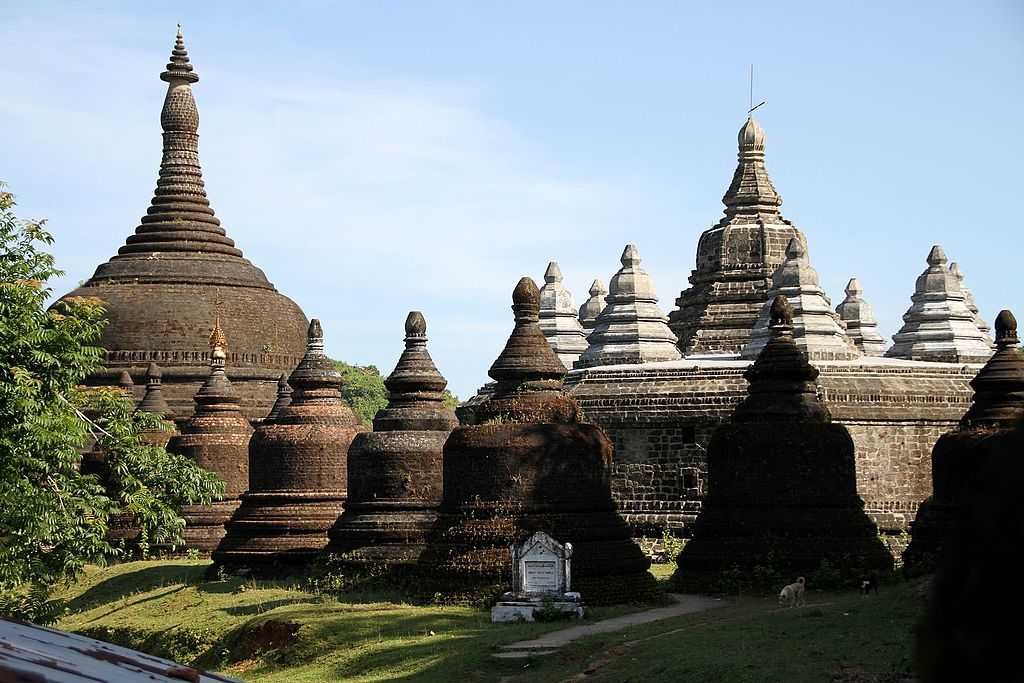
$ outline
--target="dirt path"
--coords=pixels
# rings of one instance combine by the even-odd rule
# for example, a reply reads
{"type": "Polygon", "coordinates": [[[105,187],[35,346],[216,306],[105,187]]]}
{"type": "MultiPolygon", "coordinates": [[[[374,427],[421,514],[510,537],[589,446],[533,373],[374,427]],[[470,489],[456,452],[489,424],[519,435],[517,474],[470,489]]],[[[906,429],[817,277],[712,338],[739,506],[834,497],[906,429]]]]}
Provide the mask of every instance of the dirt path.
{"type": "Polygon", "coordinates": [[[699,612],[724,606],[729,603],[720,599],[705,596],[682,594],[670,594],[676,603],[667,607],[656,608],[555,631],[536,638],[501,646],[502,651],[492,656],[500,658],[522,658],[552,653],[567,644],[578,639],[592,635],[618,631],[634,626],[683,615],[699,612]]]}

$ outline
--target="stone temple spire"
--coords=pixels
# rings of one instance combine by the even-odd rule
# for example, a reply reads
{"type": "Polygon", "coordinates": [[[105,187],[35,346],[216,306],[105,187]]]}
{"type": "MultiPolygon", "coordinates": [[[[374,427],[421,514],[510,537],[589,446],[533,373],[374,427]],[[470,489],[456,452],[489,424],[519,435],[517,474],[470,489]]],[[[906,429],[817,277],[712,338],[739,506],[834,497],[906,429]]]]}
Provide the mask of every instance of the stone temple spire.
{"type": "Polygon", "coordinates": [[[771,299],[768,292],[772,275],[785,258],[785,248],[793,237],[806,244],[804,234],[780,214],[782,199],[775,189],[765,167],[766,134],[754,117],[748,117],[738,133],[738,163],[731,183],[722,200],[725,206],[724,217],[701,235],[697,248],[696,266],[689,278],[691,286],[682,292],[675,302],[678,308],[670,314],[670,326],[679,339],[679,347],[687,355],[737,353],[747,342],[758,315],[771,299]]]}
{"type": "Polygon", "coordinates": [[[927,256],[928,267],[917,279],[911,305],[903,316],[904,326],[893,336],[894,344],[886,353],[887,357],[926,361],[965,363],[984,363],[992,353],[992,347],[987,337],[976,325],[973,314],[968,307],[956,276],[947,268],[947,258],[941,246],[934,245],[927,256]]]}
{"type": "Polygon", "coordinates": [[[658,299],[650,276],[640,266],[640,255],[635,245],[627,244],[621,257],[622,268],[612,277],[606,306],[588,340],[590,345],[574,366],[580,368],[627,363],[631,364],[681,359],[681,354],[676,346],[677,339],[667,325],[668,321],[657,304],[658,299]]]}
{"type": "Polygon", "coordinates": [[[545,285],[540,289],[540,301],[539,322],[541,329],[552,348],[566,367],[571,369],[574,363],[587,347],[586,334],[577,317],[577,313],[571,292],[562,285],[563,277],[557,262],[551,260],[544,274],[545,285]]]}
{"type": "MultiPolygon", "coordinates": [[[[787,258],[773,276],[772,287],[769,293],[772,297],[780,294],[786,297],[793,310],[793,335],[796,345],[812,360],[847,360],[859,357],[861,353],[847,335],[843,324],[839,317],[832,309],[831,302],[820,287],[817,273],[810,263],[803,243],[794,236],[787,246],[787,258]]],[[[740,355],[744,358],[756,358],[771,336],[770,326],[771,304],[765,306],[754,327],[750,341],[742,350],[740,355]]]]}
{"type": "Polygon", "coordinates": [[[291,403],[293,390],[288,382],[288,376],[282,373],[278,380],[277,393],[277,398],[270,412],[263,422],[269,424],[276,420],[280,415],[281,411],[291,403]]]}
{"type": "Polygon", "coordinates": [[[1001,425],[1008,426],[1024,418],[1024,351],[1020,348],[1016,320],[1011,311],[1003,309],[998,315],[995,322],[997,350],[971,382],[975,392],[972,406],[960,421],[965,427],[1001,425]]]}
{"type": "Polygon", "coordinates": [[[158,414],[166,418],[171,416],[171,411],[162,393],[162,372],[159,366],[155,363],[150,363],[147,370],[146,377],[146,387],[144,395],[136,410],[158,414]]]}
{"type": "Polygon", "coordinates": [[[590,296],[579,309],[579,321],[588,337],[596,326],[597,318],[604,309],[606,302],[607,289],[599,279],[595,279],[592,283],[589,290],[590,296]]]}
{"type": "Polygon", "coordinates": [[[956,261],[949,264],[949,270],[956,278],[959,284],[964,297],[965,303],[974,316],[975,323],[982,332],[990,339],[990,334],[991,330],[984,319],[980,314],[979,308],[971,291],[965,284],[965,278],[956,261]]]}
{"type": "Polygon", "coordinates": [[[884,340],[877,330],[878,326],[870,306],[862,297],[863,290],[857,278],[850,278],[845,290],[846,298],[837,306],[836,310],[846,327],[847,335],[864,355],[871,356],[883,356],[885,349],[885,344],[884,340]]]}
{"type": "Polygon", "coordinates": [[[427,349],[427,322],[420,311],[411,311],[405,322],[405,348],[394,370],[385,381],[389,393],[388,404],[374,417],[374,431],[357,434],[348,451],[348,498],[342,515],[329,533],[331,541],[326,550],[345,564],[368,565],[412,564],[419,560],[437,520],[437,509],[442,499],[442,448],[451,430],[458,424],[453,409],[444,404],[445,379],[437,369],[427,349]]]}
{"type": "Polygon", "coordinates": [[[99,266],[88,281],[66,296],[89,296],[104,300],[108,323],[96,345],[106,350],[103,369],[86,379],[89,384],[110,385],[122,368],[141,378],[148,362],[156,360],[162,364],[165,397],[175,414],[186,415],[194,408],[192,398],[207,370],[209,322],[219,315],[232,345],[229,361],[231,377],[247,418],[255,421],[264,417],[274,401],[273,382],[283,372],[291,372],[304,353],[307,319],[295,303],[278,292],[260,269],[245,258],[217,219],[208,199],[199,158],[199,116],[192,88],[199,80],[179,27],[171,55],[159,78],[167,85],[161,112],[162,154],[156,187],[145,215],[114,257],[99,266]]]}

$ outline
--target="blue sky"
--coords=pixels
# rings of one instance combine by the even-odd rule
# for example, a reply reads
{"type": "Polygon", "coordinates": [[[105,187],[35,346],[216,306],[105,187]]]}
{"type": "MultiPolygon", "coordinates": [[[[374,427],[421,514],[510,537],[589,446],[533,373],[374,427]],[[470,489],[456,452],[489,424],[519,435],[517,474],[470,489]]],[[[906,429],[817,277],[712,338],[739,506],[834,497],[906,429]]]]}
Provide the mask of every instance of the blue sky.
{"type": "Polygon", "coordinates": [[[229,233],[280,289],[323,322],[331,355],[389,372],[399,354],[406,311],[425,311],[435,362],[463,398],[480,385],[511,329],[510,291],[522,274],[540,280],[548,260],[558,260],[579,305],[593,277],[610,278],[627,241],[637,244],[667,314],[693,267],[698,235],[718,220],[735,162],[735,136],[747,109],[749,64],[755,63],[754,95],[768,136],[767,167],[784,201],[783,212],[808,235],[811,260],[835,305],[849,276],[859,277],[887,338],[896,332],[930,247],[937,242],[960,264],[987,320],[1005,306],[1024,316],[1020,202],[1024,177],[1017,147],[1024,101],[1024,6],[1018,2],[932,3],[541,3],[293,3],[179,3],[142,10],[143,3],[6,3],[0,41],[5,73],[0,108],[0,176],[18,196],[20,215],[48,218],[64,280],[54,284],[57,294],[71,288],[116,251],[148,206],[160,157],[159,112],[166,86],[159,79],[179,21],[201,80],[193,89],[201,112],[201,154],[210,200],[229,233]]]}

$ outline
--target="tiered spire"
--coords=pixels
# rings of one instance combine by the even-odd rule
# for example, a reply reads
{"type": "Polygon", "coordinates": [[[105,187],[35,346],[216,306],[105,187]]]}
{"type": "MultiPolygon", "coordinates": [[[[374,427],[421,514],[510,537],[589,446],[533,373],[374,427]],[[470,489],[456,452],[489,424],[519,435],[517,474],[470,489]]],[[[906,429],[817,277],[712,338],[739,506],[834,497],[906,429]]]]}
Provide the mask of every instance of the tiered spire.
{"type": "Polygon", "coordinates": [[[961,421],[964,426],[1009,425],[1024,417],[1024,351],[1020,348],[1016,320],[1011,311],[1003,309],[997,316],[995,324],[997,350],[971,382],[975,392],[972,405],[961,421]]]}
{"type": "Polygon", "coordinates": [[[147,370],[146,379],[146,387],[144,395],[136,410],[158,414],[164,417],[170,417],[171,413],[168,405],[162,394],[162,372],[159,366],[155,363],[150,363],[147,370]]]}
{"type": "Polygon", "coordinates": [[[752,366],[745,371],[744,376],[749,382],[748,396],[737,408],[733,417],[736,421],[750,420],[765,421],[798,419],[803,420],[811,419],[824,420],[830,419],[827,410],[818,399],[815,381],[819,371],[809,364],[806,355],[797,345],[794,333],[794,311],[786,295],[777,294],[769,306],[769,337],[752,366]]]}
{"type": "Polygon", "coordinates": [[[562,285],[563,276],[557,262],[551,261],[546,269],[544,277],[545,283],[540,292],[539,325],[552,348],[566,367],[571,369],[574,363],[587,347],[587,336],[577,317],[577,313],[571,292],[562,285]]]}
{"type": "Polygon", "coordinates": [[[894,344],[886,353],[887,357],[927,361],[964,363],[969,362],[984,363],[992,353],[992,347],[987,337],[974,322],[974,315],[968,307],[956,276],[948,270],[946,256],[941,246],[934,245],[927,256],[928,267],[917,279],[911,306],[903,316],[904,324],[898,333],[893,336],[894,344]]]}
{"type": "Polygon", "coordinates": [[[884,340],[877,330],[878,325],[871,307],[862,297],[863,290],[857,278],[850,278],[845,290],[846,298],[837,306],[836,311],[845,325],[847,335],[864,355],[871,356],[883,356],[885,349],[885,344],[884,340]]]}
{"type": "MultiPolygon", "coordinates": [[[[786,297],[793,310],[793,335],[795,343],[811,360],[837,360],[853,359],[860,356],[860,352],[847,335],[839,317],[832,309],[831,302],[820,287],[817,273],[810,264],[803,241],[793,237],[786,248],[787,259],[774,274],[770,296],[782,295],[786,297]]],[[[750,341],[741,352],[742,358],[755,358],[771,337],[770,304],[765,306],[754,327],[750,341]]]]}
{"type": "Polygon", "coordinates": [[[540,291],[530,277],[522,277],[513,292],[513,309],[515,316],[515,326],[503,350],[489,370],[489,376],[500,383],[511,384],[530,382],[560,381],[567,371],[546,340],[539,326],[539,311],[540,291]]]}
{"type": "Polygon", "coordinates": [[[726,207],[725,212],[726,220],[732,222],[750,222],[750,219],[759,219],[776,223],[780,217],[781,196],[776,191],[765,167],[765,149],[766,135],[762,127],[752,116],[748,117],[738,134],[738,163],[733,179],[722,200],[726,207]],[[740,216],[745,220],[735,220],[740,216]]]}
{"type": "Polygon", "coordinates": [[[134,389],[134,383],[129,372],[127,370],[123,370],[119,373],[118,382],[118,387],[129,395],[133,395],[134,389]]]}
{"type": "Polygon", "coordinates": [[[444,406],[444,392],[447,382],[438,370],[427,349],[427,324],[422,312],[412,311],[408,314],[405,324],[405,348],[394,370],[384,382],[389,394],[387,406],[374,417],[374,432],[404,430],[426,430],[449,431],[454,427],[454,416],[452,410],[444,406]]]}
{"type": "Polygon", "coordinates": [[[277,389],[277,398],[270,412],[263,422],[268,424],[274,422],[280,415],[281,411],[291,403],[293,390],[289,384],[287,375],[283,373],[279,377],[277,389]]]}
{"type": "Polygon", "coordinates": [[[622,267],[612,278],[606,306],[588,340],[590,345],[574,365],[581,368],[624,363],[640,363],[675,360],[682,357],[676,345],[677,339],[667,325],[668,320],[657,305],[658,300],[650,276],[640,266],[641,261],[638,249],[632,244],[627,244],[620,259],[622,267]]]}
{"type": "Polygon", "coordinates": [[[597,318],[604,309],[606,302],[607,289],[599,279],[594,279],[590,287],[589,292],[590,296],[579,309],[579,322],[588,337],[596,326],[597,322],[597,318]]]}
{"type": "Polygon", "coordinates": [[[167,445],[169,451],[189,457],[203,468],[216,474],[226,483],[222,498],[207,505],[187,505],[182,508],[182,515],[186,523],[184,537],[186,546],[206,552],[213,551],[225,534],[224,525],[239,505],[239,496],[247,490],[249,466],[248,446],[253,429],[242,413],[238,397],[225,373],[227,340],[218,318],[209,338],[210,352],[210,370],[204,383],[194,397],[196,407],[193,415],[182,424],[181,434],[173,437],[167,445]]]}
{"type": "Polygon", "coordinates": [[[785,259],[785,247],[793,237],[806,244],[806,239],[798,229],[781,215],[782,198],[775,190],[765,166],[766,134],[754,117],[748,117],[738,133],[738,163],[731,183],[722,199],[725,205],[724,218],[701,234],[697,249],[696,266],[689,277],[690,287],[680,293],[670,317],[670,327],[679,339],[679,347],[686,355],[738,353],[749,340],[755,321],[771,299],[768,293],[773,273],[785,259]]]}
{"type": "Polygon", "coordinates": [[[964,297],[965,303],[974,316],[974,322],[982,333],[985,334],[986,338],[991,339],[991,330],[982,316],[981,316],[979,308],[971,291],[965,284],[965,278],[956,261],[949,264],[949,270],[957,280],[960,286],[961,291],[964,297]]]}

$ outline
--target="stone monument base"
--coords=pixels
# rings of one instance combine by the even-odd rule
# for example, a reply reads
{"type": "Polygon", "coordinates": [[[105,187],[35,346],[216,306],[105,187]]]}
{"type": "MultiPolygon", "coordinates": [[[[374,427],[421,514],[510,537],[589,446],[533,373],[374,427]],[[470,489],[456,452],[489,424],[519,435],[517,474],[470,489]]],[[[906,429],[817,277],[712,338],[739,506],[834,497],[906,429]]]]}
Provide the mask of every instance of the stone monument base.
{"type": "Polygon", "coordinates": [[[556,612],[572,617],[583,618],[585,609],[578,592],[569,592],[559,595],[537,596],[519,595],[512,593],[506,593],[499,602],[494,605],[491,610],[491,623],[508,623],[531,622],[536,621],[535,612],[540,611],[549,613],[556,612]]]}

